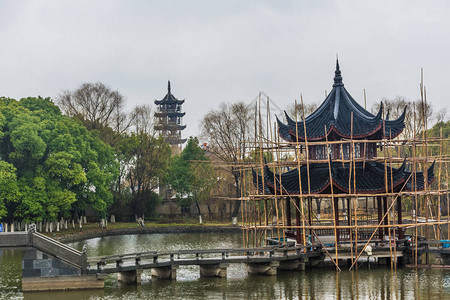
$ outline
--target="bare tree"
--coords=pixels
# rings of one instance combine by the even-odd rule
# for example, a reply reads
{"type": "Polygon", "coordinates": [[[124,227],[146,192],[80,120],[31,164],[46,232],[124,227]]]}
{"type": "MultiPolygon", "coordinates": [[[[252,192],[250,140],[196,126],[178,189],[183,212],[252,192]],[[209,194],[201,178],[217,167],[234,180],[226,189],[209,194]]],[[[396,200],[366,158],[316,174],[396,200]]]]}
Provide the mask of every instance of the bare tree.
{"type": "MultiPolygon", "coordinates": [[[[235,190],[235,197],[241,197],[241,179],[240,164],[244,161],[249,139],[251,136],[251,127],[253,119],[252,107],[248,106],[242,102],[238,102],[231,105],[222,103],[217,110],[210,111],[204,118],[201,126],[202,136],[209,144],[208,149],[211,154],[226,164],[224,168],[233,175],[235,190]]],[[[240,207],[240,200],[236,200],[231,216],[235,217],[238,215],[240,207]]]]}
{"type": "Polygon", "coordinates": [[[318,107],[318,103],[313,102],[313,103],[308,104],[296,103],[289,105],[286,111],[290,117],[294,120],[297,118],[297,120],[301,120],[303,117],[303,112],[305,116],[306,117],[315,111],[318,107]]]}
{"type": "MultiPolygon", "coordinates": [[[[433,114],[433,110],[431,105],[429,104],[424,105],[421,100],[412,101],[400,96],[395,97],[397,98],[391,99],[383,98],[382,100],[384,108],[385,113],[385,117],[391,120],[397,119],[403,112],[406,107],[405,122],[405,128],[401,136],[406,139],[411,139],[415,136],[419,134],[422,130],[423,117],[425,117],[425,122],[427,123],[431,122],[433,114]]],[[[378,113],[380,106],[380,102],[372,106],[372,113],[378,113]]]]}
{"type": "Polygon", "coordinates": [[[57,101],[59,105],[66,114],[70,116],[78,119],[90,130],[97,130],[101,132],[100,137],[105,141],[111,144],[115,142],[117,137],[126,131],[130,127],[132,119],[124,111],[124,97],[118,91],[114,91],[102,83],[98,82],[96,83],[84,83],[79,88],[74,91],[65,90],[58,98],[57,101]],[[112,136],[111,130],[116,135],[112,136]]]}
{"type": "Polygon", "coordinates": [[[445,122],[448,120],[447,117],[447,109],[445,108],[443,108],[439,110],[436,114],[436,123],[445,122]]]}
{"type": "Polygon", "coordinates": [[[142,133],[146,133],[150,135],[154,136],[156,132],[154,130],[154,124],[155,120],[150,106],[146,105],[141,105],[143,106],[138,106],[134,108],[131,114],[130,118],[132,131],[136,132],[137,134],[142,133]]]}

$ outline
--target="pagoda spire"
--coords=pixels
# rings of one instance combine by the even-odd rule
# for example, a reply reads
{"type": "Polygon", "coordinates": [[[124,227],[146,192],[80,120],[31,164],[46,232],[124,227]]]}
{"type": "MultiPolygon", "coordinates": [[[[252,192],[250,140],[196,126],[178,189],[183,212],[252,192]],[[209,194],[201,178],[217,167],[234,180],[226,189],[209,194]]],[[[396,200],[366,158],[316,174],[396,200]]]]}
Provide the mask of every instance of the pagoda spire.
{"type": "Polygon", "coordinates": [[[333,87],[342,86],[344,86],[343,82],[342,84],[342,79],[341,72],[339,66],[338,57],[336,60],[336,67],[334,81],[333,87]]]}
{"type": "Polygon", "coordinates": [[[170,80],[168,80],[168,93],[170,94],[171,93],[171,89],[170,80]]]}

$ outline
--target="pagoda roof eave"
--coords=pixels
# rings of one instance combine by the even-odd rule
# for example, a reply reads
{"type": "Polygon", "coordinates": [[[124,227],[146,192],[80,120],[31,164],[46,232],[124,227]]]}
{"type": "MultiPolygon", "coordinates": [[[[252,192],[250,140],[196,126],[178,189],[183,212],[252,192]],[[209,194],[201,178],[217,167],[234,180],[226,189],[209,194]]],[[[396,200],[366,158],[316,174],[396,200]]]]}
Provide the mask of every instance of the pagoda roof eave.
{"type": "MultiPolygon", "coordinates": [[[[354,191],[352,185],[348,186],[349,179],[348,164],[342,168],[342,163],[332,162],[331,165],[332,170],[331,181],[333,187],[344,194],[378,194],[388,192],[412,191],[412,173],[406,170],[406,162],[405,160],[399,168],[392,168],[392,185],[389,181],[387,185],[388,191],[386,188],[384,172],[388,172],[388,178],[391,178],[391,168],[385,169],[384,164],[376,162],[356,163],[356,188],[354,191]]],[[[302,167],[300,168],[301,180],[299,180],[299,173],[297,168],[282,174],[275,174],[266,166],[262,175],[253,170],[253,182],[263,193],[263,175],[264,177],[264,193],[271,195],[275,194],[279,195],[318,194],[330,194],[331,187],[329,174],[328,163],[310,164],[310,180],[308,185],[307,171],[302,167]],[[299,182],[302,183],[300,188],[299,182]],[[280,177],[282,184],[280,184],[280,177]]],[[[423,172],[417,172],[416,176],[417,190],[424,190],[424,176],[423,172]]],[[[428,186],[435,180],[434,169],[435,162],[428,169],[428,186]]],[[[352,176],[350,182],[354,181],[352,176]]]]}
{"type": "MultiPolygon", "coordinates": [[[[341,133],[334,125],[331,125],[323,136],[314,137],[312,138],[308,138],[308,141],[323,141],[325,140],[333,133],[342,138],[351,139],[367,139],[371,137],[376,136],[378,132],[379,133],[382,128],[382,126],[380,123],[373,131],[366,134],[356,135],[349,135],[341,133]]],[[[291,140],[289,141],[296,141],[296,135],[290,128],[289,133],[291,136],[291,140]]],[[[304,141],[305,141],[304,136],[299,136],[297,137],[299,142],[304,141]]],[[[396,137],[397,136],[392,136],[392,138],[396,137]]],[[[325,131],[325,126],[324,128],[324,133],[325,131]]]]}
{"type": "Polygon", "coordinates": [[[158,111],[153,114],[157,117],[162,117],[166,116],[173,117],[181,117],[185,116],[185,112],[178,112],[162,111],[158,111]]]}
{"type": "Polygon", "coordinates": [[[185,101],[185,99],[181,100],[176,99],[172,94],[169,98],[167,94],[163,99],[159,100],[154,100],[154,102],[156,105],[167,104],[183,104],[185,101]]]}

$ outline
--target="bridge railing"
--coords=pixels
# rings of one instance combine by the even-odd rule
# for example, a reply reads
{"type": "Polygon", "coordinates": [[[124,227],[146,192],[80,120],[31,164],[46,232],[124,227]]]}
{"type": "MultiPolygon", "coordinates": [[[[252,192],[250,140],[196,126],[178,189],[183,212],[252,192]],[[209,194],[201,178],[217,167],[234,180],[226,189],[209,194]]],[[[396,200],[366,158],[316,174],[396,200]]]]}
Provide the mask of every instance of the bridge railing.
{"type": "Polygon", "coordinates": [[[182,250],[158,252],[156,251],[129,253],[121,255],[114,255],[89,258],[87,261],[89,266],[94,265],[99,269],[108,264],[115,263],[116,267],[120,267],[126,261],[133,261],[136,265],[140,264],[142,260],[150,260],[154,263],[158,263],[158,259],[168,259],[172,261],[183,259],[193,259],[216,258],[224,260],[232,256],[245,256],[249,257],[260,256],[276,257],[284,256],[288,256],[289,253],[300,254],[305,251],[309,252],[322,248],[317,243],[316,245],[300,246],[294,246],[290,247],[284,246],[276,246],[253,248],[214,249],[196,250],[182,250]]]}
{"type": "Polygon", "coordinates": [[[33,247],[45,253],[55,257],[83,271],[87,269],[87,265],[86,254],[83,253],[66,245],[39,233],[29,231],[27,232],[12,232],[2,233],[0,236],[0,247],[25,247],[23,246],[33,247]]]}
{"type": "Polygon", "coordinates": [[[71,265],[80,269],[85,270],[87,265],[86,262],[86,255],[79,251],[55,240],[47,237],[39,233],[35,232],[31,234],[31,239],[30,246],[35,247],[35,248],[55,257],[71,265]]]}

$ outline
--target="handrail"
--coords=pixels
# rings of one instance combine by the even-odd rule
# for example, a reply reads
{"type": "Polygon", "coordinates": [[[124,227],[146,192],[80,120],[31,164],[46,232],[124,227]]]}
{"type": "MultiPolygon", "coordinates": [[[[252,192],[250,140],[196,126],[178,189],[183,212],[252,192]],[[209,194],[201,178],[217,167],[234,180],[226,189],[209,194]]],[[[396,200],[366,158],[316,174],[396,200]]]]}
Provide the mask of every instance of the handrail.
{"type": "Polygon", "coordinates": [[[85,270],[86,268],[86,255],[83,253],[77,250],[41,234],[36,232],[29,232],[30,236],[30,246],[42,251],[59,259],[71,265],[80,269],[85,270]]]}
{"type": "Polygon", "coordinates": [[[216,249],[180,250],[159,252],[155,251],[122,254],[97,257],[92,257],[88,259],[89,263],[97,262],[101,262],[105,263],[109,261],[124,261],[122,260],[141,258],[139,259],[152,258],[157,258],[163,256],[175,256],[194,254],[198,256],[200,255],[213,254],[220,254],[225,255],[245,253],[247,255],[252,255],[253,253],[276,252],[282,252],[286,253],[289,251],[298,251],[304,249],[316,248],[320,248],[320,244],[313,244],[315,245],[299,246],[293,246],[289,247],[283,246],[257,247],[259,248],[240,248],[216,249]]]}
{"type": "Polygon", "coordinates": [[[48,237],[40,233],[36,232],[34,232],[33,235],[45,240],[51,243],[58,245],[58,247],[59,247],[74,253],[75,254],[82,255],[82,252],[77,250],[58,241],[48,237]]]}

